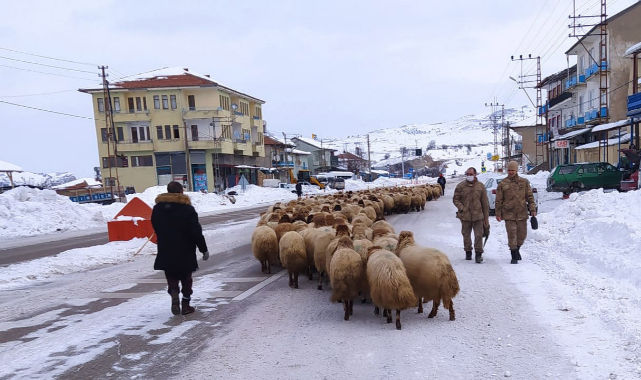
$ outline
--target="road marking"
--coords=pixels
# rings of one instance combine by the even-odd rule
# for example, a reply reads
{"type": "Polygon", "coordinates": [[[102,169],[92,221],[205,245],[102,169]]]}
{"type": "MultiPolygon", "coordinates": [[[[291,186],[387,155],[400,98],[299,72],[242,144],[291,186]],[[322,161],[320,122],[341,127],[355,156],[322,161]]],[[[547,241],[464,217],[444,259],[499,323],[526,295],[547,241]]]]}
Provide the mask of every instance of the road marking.
{"type": "Polygon", "coordinates": [[[287,272],[284,270],[279,273],[274,275],[258,284],[240,294],[232,299],[234,301],[240,301],[245,299],[252,295],[261,289],[274,282],[284,275],[287,272]]]}
{"type": "Polygon", "coordinates": [[[136,283],[141,284],[166,284],[168,280],[164,279],[160,278],[161,279],[141,279],[135,280],[136,283]]]}
{"type": "Polygon", "coordinates": [[[128,292],[130,293],[122,292],[119,292],[115,293],[97,293],[96,295],[87,297],[88,298],[92,298],[115,299],[122,299],[135,298],[145,296],[152,294],[153,293],[136,293],[128,292]]]}

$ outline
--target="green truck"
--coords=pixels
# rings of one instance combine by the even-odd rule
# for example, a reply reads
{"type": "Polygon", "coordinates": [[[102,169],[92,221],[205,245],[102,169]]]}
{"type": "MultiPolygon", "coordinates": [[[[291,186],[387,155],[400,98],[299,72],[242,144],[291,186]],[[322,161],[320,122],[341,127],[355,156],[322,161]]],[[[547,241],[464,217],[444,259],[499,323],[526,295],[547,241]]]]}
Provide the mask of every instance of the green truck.
{"type": "Polygon", "coordinates": [[[584,163],[580,163],[561,165],[557,166],[548,177],[547,182],[547,192],[562,192],[566,194],[579,191],[602,188],[620,190],[622,177],[624,173],[609,163],[605,162],[588,162],[584,163]]]}

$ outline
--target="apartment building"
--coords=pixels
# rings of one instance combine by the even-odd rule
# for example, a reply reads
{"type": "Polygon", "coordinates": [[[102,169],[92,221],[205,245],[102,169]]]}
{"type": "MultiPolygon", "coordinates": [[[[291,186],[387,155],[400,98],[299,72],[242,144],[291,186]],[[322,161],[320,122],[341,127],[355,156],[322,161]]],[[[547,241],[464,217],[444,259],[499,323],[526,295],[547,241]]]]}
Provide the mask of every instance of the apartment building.
{"type": "Polygon", "coordinates": [[[309,158],[312,156],[310,152],[295,149],[295,144],[289,142],[285,143],[284,139],[277,138],[276,135],[267,133],[264,138],[265,150],[265,157],[259,159],[259,163],[263,166],[276,169],[280,182],[287,183],[291,183],[290,171],[296,179],[300,170],[309,170],[309,158]]]}
{"type": "Polygon", "coordinates": [[[105,98],[102,88],[82,89],[78,91],[92,95],[98,149],[104,185],[108,186],[115,182],[115,168],[121,186],[133,186],[139,192],[151,186],[164,185],[173,180],[181,182],[190,191],[215,191],[236,185],[241,171],[251,183],[257,183],[256,159],[265,156],[264,143],[264,121],[262,111],[264,101],[220,84],[206,75],[202,75],[185,68],[163,68],[135,76],[123,78],[110,84],[111,105],[105,98]],[[110,110],[113,118],[113,131],[105,122],[105,110],[110,110]]]}
{"type": "Polygon", "coordinates": [[[323,142],[312,138],[307,138],[298,136],[292,138],[291,141],[295,144],[297,149],[303,151],[311,153],[311,160],[309,163],[309,169],[313,175],[317,174],[321,172],[326,172],[334,170],[342,170],[339,167],[338,157],[334,155],[335,150],[323,145],[323,142]]]}

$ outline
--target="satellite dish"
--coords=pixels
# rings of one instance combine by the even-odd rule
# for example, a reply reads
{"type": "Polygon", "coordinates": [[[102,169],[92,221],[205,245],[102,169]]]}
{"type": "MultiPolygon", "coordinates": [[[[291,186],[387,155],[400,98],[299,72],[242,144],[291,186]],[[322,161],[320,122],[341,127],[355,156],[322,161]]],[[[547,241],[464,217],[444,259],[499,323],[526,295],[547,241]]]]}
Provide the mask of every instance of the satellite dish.
{"type": "Polygon", "coordinates": [[[232,110],[236,111],[238,109],[238,105],[236,103],[232,103],[231,106],[232,110]]]}

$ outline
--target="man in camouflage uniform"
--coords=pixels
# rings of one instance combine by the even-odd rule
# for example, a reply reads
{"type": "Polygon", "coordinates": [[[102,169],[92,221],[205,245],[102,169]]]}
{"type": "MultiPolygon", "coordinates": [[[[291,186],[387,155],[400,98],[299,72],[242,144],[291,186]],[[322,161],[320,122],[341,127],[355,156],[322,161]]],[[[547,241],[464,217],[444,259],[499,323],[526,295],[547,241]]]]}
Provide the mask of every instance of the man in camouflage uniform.
{"type": "Polygon", "coordinates": [[[476,177],[477,172],[475,168],[471,167],[466,170],[465,175],[466,180],[458,184],[455,189],[453,198],[453,202],[457,209],[457,218],[461,220],[462,227],[461,232],[463,236],[464,245],[464,249],[466,253],[466,260],[471,260],[472,250],[472,245],[471,234],[474,230],[474,240],[475,260],[477,264],[483,261],[482,255],[483,251],[482,237],[489,233],[489,203],[485,187],[476,177]]]}
{"type": "Polygon", "coordinates": [[[520,249],[527,235],[528,208],[531,216],[536,216],[536,206],[532,190],[528,181],[517,174],[518,170],[518,163],[514,161],[508,163],[508,177],[504,179],[500,182],[496,191],[495,209],[497,221],[505,220],[508,239],[508,244],[511,251],[511,263],[516,264],[521,260],[520,249]]]}

